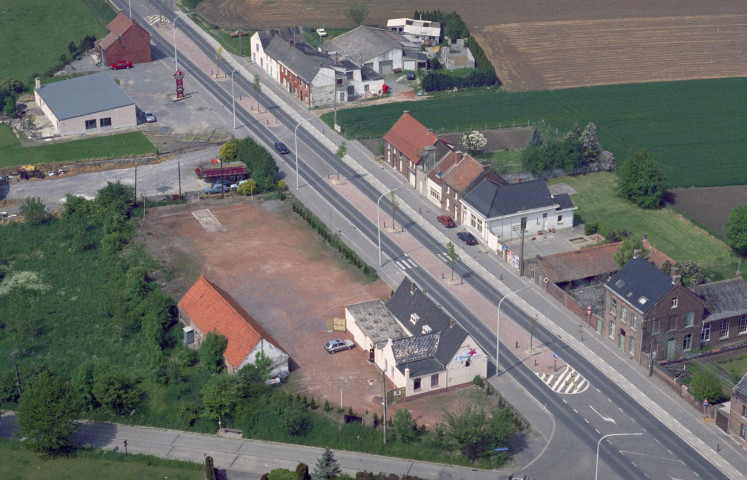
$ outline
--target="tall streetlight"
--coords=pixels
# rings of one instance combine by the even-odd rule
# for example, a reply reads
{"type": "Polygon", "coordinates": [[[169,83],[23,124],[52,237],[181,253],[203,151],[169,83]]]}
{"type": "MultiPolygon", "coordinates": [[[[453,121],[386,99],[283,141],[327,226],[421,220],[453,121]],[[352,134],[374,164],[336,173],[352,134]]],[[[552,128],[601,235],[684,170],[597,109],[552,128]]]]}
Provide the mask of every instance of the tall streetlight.
{"type": "Polygon", "coordinates": [[[526,287],[513,291],[507,294],[499,301],[498,308],[497,318],[496,339],[496,373],[498,374],[500,371],[499,363],[500,343],[500,313],[501,305],[504,300],[510,296],[531,288],[530,286],[526,286],[526,287]]]}
{"type": "Polygon", "coordinates": [[[378,241],[378,246],[379,266],[382,267],[382,257],[381,240],[380,217],[379,203],[384,196],[388,195],[405,186],[409,185],[409,183],[405,183],[383,194],[378,198],[376,206],[377,212],[377,219],[378,241]]]}
{"type": "Polygon", "coordinates": [[[231,73],[232,91],[232,98],[233,120],[233,128],[236,129],[236,117],[235,104],[234,83],[234,76],[233,78],[234,72],[241,66],[234,68],[231,73]]]}
{"type": "Polygon", "coordinates": [[[602,440],[609,437],[616,436],[640,436],[643,434],[640,432],[638,433],[615,433],[602,436],[598,442],[596,452],[595,480],[597,480],[598,476],[599,456],[600,447],[602,440]]]}
{"type": "Polygon", "coordinates": [[[195,12],[186,12],[188,13],[183,13],[175,17],[174,21],[172,22],[173,26],[174,34],[174,41],[175,61],[175,71],[178,71],[178,57],[176,41],[176,21],[180,18],[189,15],[193,14],[195,12]]]}

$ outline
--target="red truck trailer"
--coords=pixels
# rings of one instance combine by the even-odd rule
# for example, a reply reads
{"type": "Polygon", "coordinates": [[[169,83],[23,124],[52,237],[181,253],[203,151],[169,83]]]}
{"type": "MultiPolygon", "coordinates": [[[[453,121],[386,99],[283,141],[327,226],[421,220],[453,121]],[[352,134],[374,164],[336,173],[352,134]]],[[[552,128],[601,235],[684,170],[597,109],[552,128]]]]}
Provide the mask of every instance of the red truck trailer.
{"type": "Polygon", "coordinates": [[[242,161],[226,162],[221,165],[220,161],[214,159],[209,162],[200,164],[195,170],[197,176],[206,180],[214,181],[222,177],[233,182],[234,181],[242,180],[248,177],[248,171],[246,166],[242,161]]]}

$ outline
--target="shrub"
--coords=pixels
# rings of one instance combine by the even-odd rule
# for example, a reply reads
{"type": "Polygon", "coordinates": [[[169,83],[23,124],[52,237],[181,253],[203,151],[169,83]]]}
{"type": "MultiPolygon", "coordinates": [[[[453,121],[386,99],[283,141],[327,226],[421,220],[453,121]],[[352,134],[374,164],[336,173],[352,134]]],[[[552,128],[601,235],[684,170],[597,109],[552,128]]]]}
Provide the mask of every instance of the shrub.
{"type": "Polygon", "coordinates": [[[217,478],[214,466],[214,462],[212,456],[205,456],[205,480],[214,480],[217,478]]]}
{"type": "Polygon", "coordinates": [[[308,465],[302,462],[297,465],[296,470],[296,480],[310,480],[311,477],[310,477],[308,465]]]}
{"type": "Polygon", "coordinates": [[[33,225],[39,225],[45,222],[48,218],[45,208],[45,206],[41,199],[36,197],[27,197],[22,203],[19,208],[20,213],[25,219],[28,224],[33,225]]]}
{"type": "Polygon", "coordinates": [[[616,171],[619,179],[618,184],[618,193],[621,197],[631,201],[643,208],[649,209],[659,207],[666,192],[666,178],[662,169],[655,161],[652,154],[644,149],[635,151],[623,161],[616,171]]]}
{"type": "Polygon", "coordinates": [[[473,383],[477,386],[481,388],[485,387],[484,386],[484,382],[483,378],[479,375],[476,375],[473,379],[473,383]]]}
{"type": "Polygon", "coordinates": [[[597,222],[588,222],[584,224],[584,234],[587,235],[592,235],[598,232],[599,228],[599,223],[597,222]]]}
{"type": "Polygon", "coordinates": [[[707,399],[712,403],[719,403],[723,395],[723,390],[718,378],[706,372],[702,369],[698,369],[692,376],[690,383],[690,392],[695,399],[699,401],[707,399]]]}

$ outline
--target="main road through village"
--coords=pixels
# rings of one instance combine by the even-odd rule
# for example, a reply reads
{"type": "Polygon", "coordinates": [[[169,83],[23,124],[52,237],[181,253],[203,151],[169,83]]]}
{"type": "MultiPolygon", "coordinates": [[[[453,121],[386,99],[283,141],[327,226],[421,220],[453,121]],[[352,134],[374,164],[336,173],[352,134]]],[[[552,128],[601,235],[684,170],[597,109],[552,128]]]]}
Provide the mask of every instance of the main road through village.
{"type": "MultiPolygon", "coordinates": [[[[526,310],[540,311],[545,319],[551,316],[556,323],[544,319],[535,331],[536,340],[562,354],[563,360],[587,379],[592,387],[578,395],[562,395],[552,390],[508,348],[501,348],[500,374],[492,376],[491,381],[532,423],[538,433],[538,443],[528,445],[518,473],[541,479],[566,479],[591,478],[597,443],[604,434],[642,433],[641,437],[614,437],[613,442],[601,442],[600,478],[611,479],[655,478],[688,479],[740,479],[747,469],[744,453],[734,448],[714,430],[700,424],[694,416],[647,378],[596,338],[578,341],[571,332],[577,323],[536,293],[530,291],[502,303],[502,314],[528,329],[532,316],[526,310]],[[724,442],[718,454],[716,441],[724,442]]],[[[333,147],[341,140],[332,131],[323,136],[310,120],[307,128],[298,128],[300,189],[295,188],[296,165],[290,160],[280,166],[294,194],[319,214],[320,205],[329,205],[335,212],[335,225],[365,260],[374,265],[378,264],[376,245],[378,233],[375,223],[324,178],[338,169],[333,147]]],[[[487,352],[495,342],[495,333],[432,272],[422,268],[399,269],[394,260],[407,257],[407,251],[388,235],[381,235],[381,248],[386,260],[379,272],[392,285],[406,273],[462,323],[487,352]]],[[[285,126],[285,130],[272,132],[240,106],[236,112],[244,131],[268,147],[277,141],[276,132],[287,144],[300,120],[311,117],[296,106],[283,104],[280,90],[266,80],[260,93],[251,88],[251,79],[245,76],[250,67],[237,69],[236,85],[253,96],[285,126]]],[[[463,252],[454,270],[469,287],[496,305],[505,293],[523,287],[523,283],[494,262],[463,252]]],[[[369,201],[375,202],[381,194],[400,185],[396,178],[381,171],[355,142],[350,142],[350,160],[343,165],[340,173],[369,201]]],[[[398,221],[422,248],[436,255],[443,253],[444,237],[410,207],[399,212],[398,221]]],[[[231,111],[232,95],[190,61],[190,50],[185,48],[179,55],[180,67],[219,103],[231,111]]],[[[192,43],[210,58],[216,50],[190,21],[186,19],[178,25],[192,43]]],[[[135,1],[132,12],[140,24],[149,27],[143,18],[159,10],[148,1],[135,1]]],[[[170,55],[174,48],[150,27],[154,48],[170,55]]],[[[409,206],[420,200],[400,189],[409,206]]],[[[267,449],[266,464],[272,464],[275,457],[272,449],[267,449]]],[[[438,478],[455,478],[443,471],[438,478]]],[[[120,7],[127,8],[126,2],[119,0],[120,7]]]]}

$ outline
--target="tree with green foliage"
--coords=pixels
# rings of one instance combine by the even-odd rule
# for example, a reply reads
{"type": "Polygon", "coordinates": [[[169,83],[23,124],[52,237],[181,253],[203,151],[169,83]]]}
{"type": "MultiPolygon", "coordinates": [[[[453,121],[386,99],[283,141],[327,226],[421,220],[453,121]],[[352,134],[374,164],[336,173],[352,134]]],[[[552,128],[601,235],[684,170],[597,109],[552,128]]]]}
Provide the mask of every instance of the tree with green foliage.
{"type": "Polygon", "coordinates": [[[490,416],[484,409],[468,405],[455,414],[444,410],[443,421],[438,424],[438,430],[445,438],[456,446],[468,459],[472,460],[489,453],[495,448],[504,444],[507,439],[517,431],[516,420],[508,409],[500,409],[493,411],[490,416]]]}
{"type": "Polygon", "coordinates": [[[295,472],[296,472],[296,480],[311,480],[311,475],[310,477],[308,465],[302,462],[297,465],[295,472]]]}
{"type": "Polygon", "coordinates": [[[357,26],[360,26],[365,20],[369,13],[368,9],[364,3],[356,3],[351,5],[346,12],[346,16],[357,26]]]}
{"type": "Polygon", "coordinates": [[[451,242],[448,242],[446,246],[447,249],[446,254],[447,258],[450,260],[451,268],[451,278],[453,281],[454,275],[454,262],[459,260],[459,256],[455,249],[455,245],[451,242]]]}
{"type": "Polygon", "coordinates": [[[69,386],[61,380],[48,372],[42,371],[33,381],[22,394],[19,401],[17,420],[20,432],[33,449],[47,453],[60,453],[73,448],[72,438],[78,427],[74,421],[75,413],[75,401],[69,386]]]}
{"type": "Polygon", "coordinates": [[[92,393],[97,402],[101,405],[111,410],[117,415],[123,415],[128,414],[136,407],[142,396],[142,391],[139,386],[138,382],[125,373],[110,368],[95,372],[92,388],[92,393]]]}
{"type": "Polygon", "coordinates": [[[722,385],[716,377],[708,373],[701,368],[699,368],[692,376],[689,386],[691,395],[697,400],[700,401],[707,399],[712,403],[716,403],[721,400],[723,393],[722,385]]]}
{"type": "Polygon", "coordinates": [[[94,201],[95,211],[99,219],[103,221],[111,216],[115,216],[125,220],[129,219],[135,205],[134,190],[132,186],[125,185],[119,182],[107,182],[107,185],[99,190],[94,201]]]}
{"type": "Polygon", "coordinates": [[[237,190],[237,193],[241,195],[253,196],[253,195],[257,188],[256,182],[250,178],[240,185],[237,190]]]}
{"type": "Polygon", "coordinates": [[[238,140],[234,138],[224,143],[221,147],[219,151],[218,158],[223,162],[227,163],[235,160],[237,156],[239,147],[238,140]]]}
{"type": "Polygon", "coordinates": [[[747,205],[738,205],[733,209],[727,222],[724,227],[724,233],[727,244],[733,248],[740,256],[747,256],[747,205]]]}
{"type": "Polygon", "coordinates": [[[648,250],[643,247],[642,240],[639,238],[630,237],[625,239],[612,256],[621,267],[628,263],[634,257],[635,250],[641,250],[640,256],[645,259],[648,254],[648,250]]]}
{"type": "Polygon", "coordinates": [[[395,413],[392,421],[394,430],[396,437],[400,442],[409,443],[415,440],[417,436],[417,427],[412,418],[412,416],[408,409],[402,408],[395,413]]]}
{"type": "Polygon", "coordinates": [[[533,127],[532,135],[529,140],[527,145],[530,147],[541,147],[545,144],[540,131],[537,127],[533,127]]]}
{"type": "Polygon", "coordinates": [[[238,382],[241,377],[225,374],[211,375],[200,390],[201,398],[204,410],[203,415],[207,418],[218,421],[219,425],[222,425],[226,417],[230,416],[231,412],[235,410],[240,398],[240,387],[238,382]]]}
{"type": "Polygon", "coordinates": [[[659,207],[667,190],[664,172],[654,159],[653,155],[644,149],[640,149],[633,152],[630,156],[626,157],[616,170],[618,178],[618,191],[620,196],[635,203],[643,208],[650,209],[659,207]]]}
{"type": "Polygon", "coordinates": [[[337,477],[341,473],[341,469],[330,448],[326,447],[320,458],[319,458],[311,476],[312,480],[331,480],[337,477]]]}
{"type": "Polygon", "coordinates": [[[212,373],[220,373],[225,367],[225,363],[223,355],[227,346],[227,341],[226,337],[211,331],[205,337],[199,349],[199,356],[202,367],[212,373]]]}
{"type": "Polygon", "coordinates": [[[337,166],[337,179],[339,180],[341,164],[343,159],[347,153],[347,147],[346,142],[343,141],[339,146],[335,153],[335,155],[338,159],[337,166]]]}
{"type": "Polygon", "coordinates": [[[461,138],[461,142],[470,153],[475,153],[480,152],[484,150],[487,144],[487,140],[485,136],[480,132],[476,130],[472,130],[464,133],[461,138]]]}
{"type": "Polygon", "coordinates": [[[19,211],[29,225],[40,225],[48,219],[45,206],[39,197],[28,197],[20,204],[19,211]]]}

